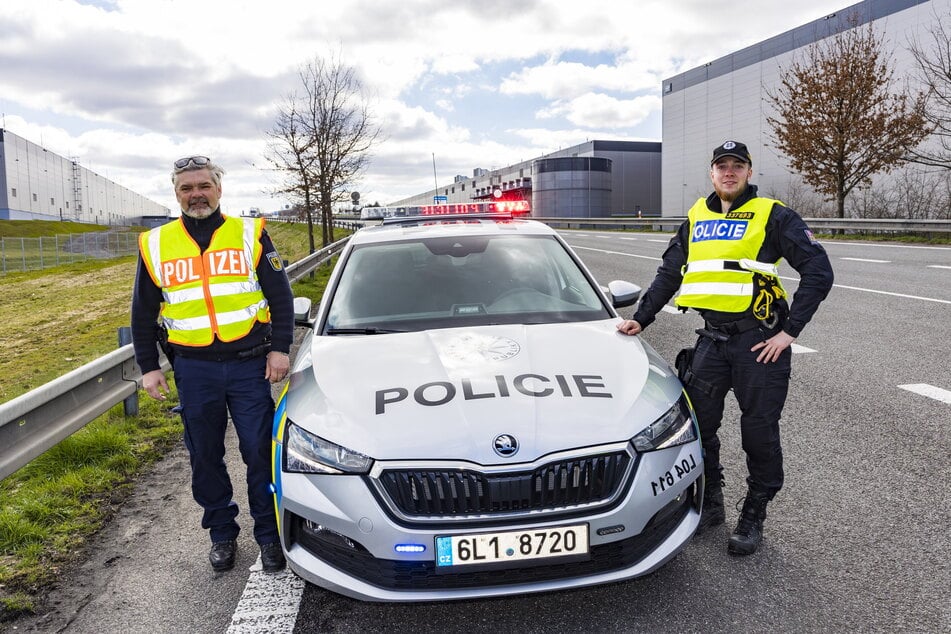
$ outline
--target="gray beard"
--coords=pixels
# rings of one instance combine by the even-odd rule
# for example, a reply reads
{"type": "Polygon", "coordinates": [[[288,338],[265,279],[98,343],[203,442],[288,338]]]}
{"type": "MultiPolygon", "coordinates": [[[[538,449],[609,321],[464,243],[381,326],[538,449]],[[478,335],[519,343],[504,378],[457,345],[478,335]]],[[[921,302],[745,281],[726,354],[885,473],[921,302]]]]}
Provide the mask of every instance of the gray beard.
{"type": "Polygon", "coordinates": [[[195,219],[203,219],[208,217],[215,211],[206,204],[202,207],[195,206],[183,211],[183,214],[195,219]]]}

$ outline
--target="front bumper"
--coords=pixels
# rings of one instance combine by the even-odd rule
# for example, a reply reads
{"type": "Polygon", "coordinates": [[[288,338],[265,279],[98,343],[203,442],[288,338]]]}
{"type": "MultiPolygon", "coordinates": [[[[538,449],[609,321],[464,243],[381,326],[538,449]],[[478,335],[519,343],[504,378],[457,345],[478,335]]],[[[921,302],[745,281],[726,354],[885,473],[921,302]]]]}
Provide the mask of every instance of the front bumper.
{"type": "Polygon", "coordinates": [[[608,583],[645,575],[663,565],[686,545],[699,524],[703,471],[699,441],[685,445],[638,455],[620,495],[606,504],[590,508],[578,507],[532,513],[416,521],[397,516],[379,500],[379,487],[370,486],[363,477],[351,476],[280,473],[278,508],[283,544],[291,570],[313,584],[357,599],[377,601],[425,601],[487,597],[556,590],[608,583]],[[582,561],[537,560],[532,565],[475,570],[462,566],[458,572],[437,572],[435,562],[435,536],[488,531],[527,530],[584,523],[589,527],[590,557],[582,561]],[[396,552],[396,545],[424,545],[424,552],[408,553],[396,552]],[[679,465],[692,465],[686,473],[679,465]]]}

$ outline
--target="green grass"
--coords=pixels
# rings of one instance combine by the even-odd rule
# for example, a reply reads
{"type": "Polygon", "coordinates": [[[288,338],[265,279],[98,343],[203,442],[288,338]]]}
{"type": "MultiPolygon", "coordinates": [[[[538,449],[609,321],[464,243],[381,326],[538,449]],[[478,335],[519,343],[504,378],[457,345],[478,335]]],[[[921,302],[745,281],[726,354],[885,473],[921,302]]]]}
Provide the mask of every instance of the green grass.
{"type": "MultiPolygon", "coordinates": [[[[100,232],[112,230],[116,228],[103,225],[56,221],[26,220],[1,220],[0,225],[0,238],[26,237],[30,238],[93,232],[100,232]]],[[[141,226],[133,230],[142,230],[141,226]]]]}
{"type": "MultiPolygon", "coordinates": [[[[0,483],[0,623],[36,609],[46,589],[71,562],[84,543],[108,521],[132,487],[134,480],[182,437],[180,416],[169,413],[170,402],[157,403],[140,392],[140,415],[127,419],[120,404],[0,483]]],[[[6,353],[0,356],[0,401],[6,401],[38,387],[117,348],[117,329],[129,323],[129,307],[136,263],[133,256],[103,261],[88,261],[46,269],[0,276],[0,346],[6,353]]],[[[293,262],[306,256],[310,248],[305,225],[269,223],[267,229],[283,258],[293,262]]],[[[323,265],[313,277],[293,286],[296,294],[319,301],[331,269],[323,265]]],[[[346,232],[338,231],[335,239],[343,238],[346,232]]]]}

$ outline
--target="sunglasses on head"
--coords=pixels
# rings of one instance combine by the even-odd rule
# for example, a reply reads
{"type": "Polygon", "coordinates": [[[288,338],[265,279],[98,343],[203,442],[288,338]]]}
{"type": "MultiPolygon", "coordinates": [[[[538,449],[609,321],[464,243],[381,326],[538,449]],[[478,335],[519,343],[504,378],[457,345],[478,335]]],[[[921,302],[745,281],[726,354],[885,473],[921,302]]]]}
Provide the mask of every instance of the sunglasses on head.
{"type": "Polygon", "coordinates": [[[176,160],[174,163],[174,167],[179,170],[184,169],[191,164],[199,168],[207,166],[211,161],[208,157],[202,156],[191,156],[176,160]]]}

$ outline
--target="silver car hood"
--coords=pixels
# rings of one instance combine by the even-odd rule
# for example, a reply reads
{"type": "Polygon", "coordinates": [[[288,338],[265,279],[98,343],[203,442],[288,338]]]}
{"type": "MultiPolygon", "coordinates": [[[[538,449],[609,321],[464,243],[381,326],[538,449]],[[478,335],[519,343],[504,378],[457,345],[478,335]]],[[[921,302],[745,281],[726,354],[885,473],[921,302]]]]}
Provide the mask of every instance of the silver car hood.
{"type": "Polygon", "coordinates": [[[287,418],[316,435],[379,460],[441,459],[470,461],[481,464],[527,462],[563,450],[627,440],[662,415],[679,396],[681,387],[667,364],[639,338],[618,334],[615,319],[593,322],[534,325],[503,325],[381,335],[313,336],[295,365],[287,397],[287,418]],[[503,459],[493,448],[497,435],[512,435],[520,444],[516,454],[503,459]]]}

